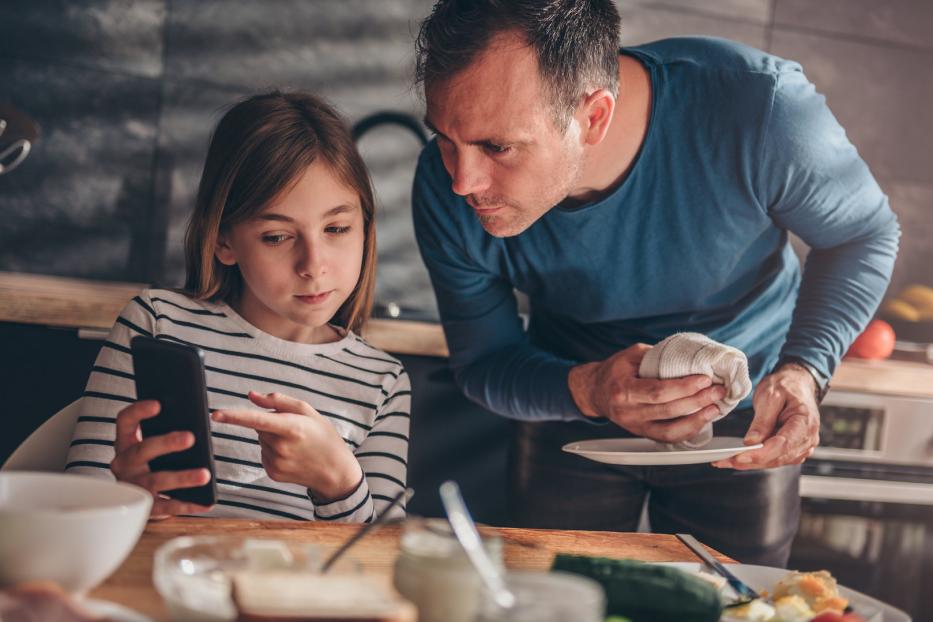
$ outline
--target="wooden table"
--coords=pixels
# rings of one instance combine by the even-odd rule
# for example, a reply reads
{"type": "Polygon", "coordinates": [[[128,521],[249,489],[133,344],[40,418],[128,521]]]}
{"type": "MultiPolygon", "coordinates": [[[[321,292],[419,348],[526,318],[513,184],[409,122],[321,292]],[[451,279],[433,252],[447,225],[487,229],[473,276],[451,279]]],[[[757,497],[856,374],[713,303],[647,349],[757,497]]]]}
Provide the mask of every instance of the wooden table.
{"type": "MultiPolygon", "coordinates": [[[[232,519],[177,518],[161,522],[150,523],[131,554],[119,569],[103,584],[91,592],[89,596],[123,604],[158,621],[169,620],[168,613],[152,583],[153,555],[159,546],[173,537],[185,535],[215,535],[222,534],[317,543],[325,552],[334,549],[358,529],[356,525],[232,519]]],[[[491,528],[483,527],[480,531],[496,533],[502,538],[505,564],[508,569],[548,569],[555,554],[560,552],[637,559],[648,561],[696,561],[696,557],[673,536],[655,534],[491,528]]],[[[365,571],[389,577],[398,549],[400,526],[387,526],[366,537],[352,549],[353,557],[360,561],[365,571]]],[[[727,562],[733,561],[713,551],[720,560],[727,562]]]]}

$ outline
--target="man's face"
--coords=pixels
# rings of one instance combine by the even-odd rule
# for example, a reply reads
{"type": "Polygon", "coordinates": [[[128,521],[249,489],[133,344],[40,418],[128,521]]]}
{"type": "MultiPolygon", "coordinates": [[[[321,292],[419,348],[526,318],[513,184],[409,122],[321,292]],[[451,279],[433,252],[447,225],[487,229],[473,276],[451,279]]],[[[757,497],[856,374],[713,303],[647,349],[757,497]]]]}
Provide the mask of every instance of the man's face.
{"type": "Polygon", "coordinates": [[[513,35],[499,35],[468,69],[443,82],[431,85],[426,92],[426,123],[435,131],[443,162],[452,179],[452,191],[466,198],[487,233],[497,237],[517,236],[570,194],[579,178],[583,164],[583,150],[578,121],[574,118],[564,132],[557,127],[542,84],[533,50],[513,35]]]}

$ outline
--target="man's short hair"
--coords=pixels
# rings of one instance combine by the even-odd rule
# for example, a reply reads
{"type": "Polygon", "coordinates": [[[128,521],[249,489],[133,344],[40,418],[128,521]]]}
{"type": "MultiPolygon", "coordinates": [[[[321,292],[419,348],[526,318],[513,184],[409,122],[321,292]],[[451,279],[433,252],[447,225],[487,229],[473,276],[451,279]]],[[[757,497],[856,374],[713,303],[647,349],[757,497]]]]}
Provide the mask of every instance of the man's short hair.
{"type": "Polygon", "coordinates": [[[618,61],[620,18],[613,0],[438,0],[429,16],[422,22],[416,44],[416,81],[427,89],[454,76],[468,67],[497,35],[511,31],[520,35],[535,51],[542,80],[559,128],[566,129],[581,98],[589,88],[606,88],[618,97],[618,61]]]}

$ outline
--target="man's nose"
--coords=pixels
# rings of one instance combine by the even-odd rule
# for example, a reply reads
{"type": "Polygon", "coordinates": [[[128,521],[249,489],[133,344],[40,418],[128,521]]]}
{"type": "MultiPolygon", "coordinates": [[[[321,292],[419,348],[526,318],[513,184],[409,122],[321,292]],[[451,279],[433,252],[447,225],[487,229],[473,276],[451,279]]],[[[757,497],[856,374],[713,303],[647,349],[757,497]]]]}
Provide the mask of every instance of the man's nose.
{"type": "Polygon", "coordinates": [[[451,173],[452,179],[452,191],[458,195],[465,196],[473,194],[479,194],[487,190],[490,185],[490,175],[488,169],[481,156],[465,153],[455,156],[451,173]]]}

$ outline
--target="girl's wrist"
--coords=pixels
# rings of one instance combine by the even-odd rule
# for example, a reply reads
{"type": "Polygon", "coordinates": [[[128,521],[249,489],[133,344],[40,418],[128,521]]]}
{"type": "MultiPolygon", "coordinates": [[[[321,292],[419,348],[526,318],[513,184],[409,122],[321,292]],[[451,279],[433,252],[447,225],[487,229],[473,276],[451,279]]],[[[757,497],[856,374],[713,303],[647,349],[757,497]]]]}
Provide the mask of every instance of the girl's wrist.
{"type": "Polygon", "coordinates": [[[330,503],[344,499],[348,497],[359,488],[364,476],[358,462],[354,458],[351,465],[342,469],[335,469],[327,472],[324,477],[306,486],[310,496],[316,504],[323,504],[330,503]]]}

